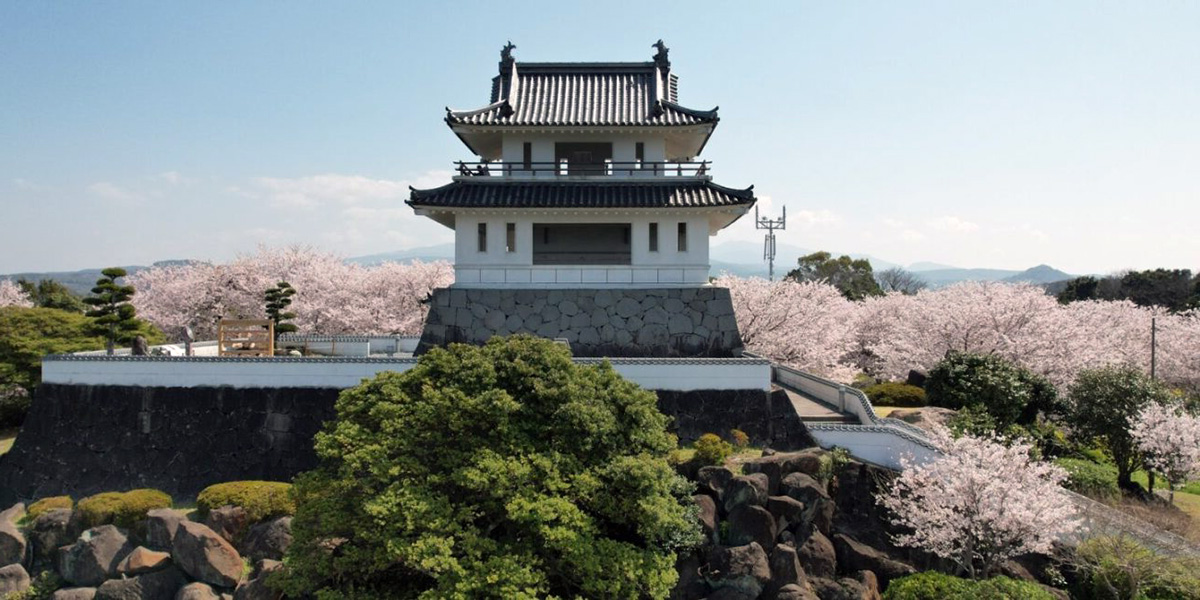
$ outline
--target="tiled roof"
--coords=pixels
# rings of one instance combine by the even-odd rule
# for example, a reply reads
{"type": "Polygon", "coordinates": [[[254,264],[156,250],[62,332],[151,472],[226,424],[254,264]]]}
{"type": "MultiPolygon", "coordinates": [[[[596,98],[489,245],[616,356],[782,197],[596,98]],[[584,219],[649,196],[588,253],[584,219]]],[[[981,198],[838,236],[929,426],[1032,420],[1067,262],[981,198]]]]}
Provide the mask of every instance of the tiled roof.
{"type": "Polygon", "coordinates": [[[641,63],[516,63],[510,75],[497,76],[492,85],[492,103],[483,108],[467,111],[448,110],[446,119],[450,124],[517,126],[681,126],[718,122],[717,110],[703,111],[686,108],[676,103],[674,74],[664,77],[654,62],[641,63]]]}
{"type": "Polygon", "coordinates": [[[441,187],[425,190],[412,189],[408,204],[415,207],[493,208],[665,208],[712,207],[751,205],[755,202],[752,186],[744,190],[726,188],[707,181],[672,182],[489,182],[457,181],[441,187]]]}

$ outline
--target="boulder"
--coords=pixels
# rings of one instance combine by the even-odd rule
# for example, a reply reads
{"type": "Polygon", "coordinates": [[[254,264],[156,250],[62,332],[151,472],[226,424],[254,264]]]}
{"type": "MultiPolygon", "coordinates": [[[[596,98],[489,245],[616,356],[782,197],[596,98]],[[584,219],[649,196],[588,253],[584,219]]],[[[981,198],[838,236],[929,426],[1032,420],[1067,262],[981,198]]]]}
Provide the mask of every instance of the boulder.
{"type": "Polygon", "coordinates": [[[173,600],[221,600],[222,597],[214,591],[212,587],[202,582],[194,582],[186,585],[179,589],[173,600]]]}
{"type": "Polygon", "coordinates": [[[182,511],[166,508],[150,510],[147,514],[147,518],[145,522],[146,536],[145,545],[149,548],[159,550],[170,550],[180,523],[188,520],[182,511]]]}
{"type": "Polygon", "coordinates": [[[805,511],[805,505],[800,501],[788,496],[770,496],[767,501],[767,510],[775,517],[777,528],[781,531],[789,528],[794,524],[801,522],[805,511]]]}
{"type": "Polygon", "coordinates": [[[774,547],[777,532],[774,517],[763,506],[741,505],[730,512],[728,518],[728,544],[738,546],[756,542],[766,551],[774,547]]]}
{"type": "Polygon", "coordinates": [[[758,597],[749,592],[735,587],[724,587],[716,590],[707,597],[707,600],[754,600],[758,597]]]}
{"type": "Polygon", "coordinates": [[[765,476],[756,477],[735,476],[726,484],[722,497],[722,505],[726,514],[743,505],[762,506],[766,505],[767,494],[765,476]]]}
{"type": "Polygon", "coordinates": [[[877,589],[873,594],[871,590],[855,579],[849,577],[836,580],[827,578],[812,578],[810,582],[813,590],[821,600],[880,600],[877,589]]]}
{"type": "Polygon", "coordinates": [[[0,522],[5,522],[15,524],[26,515],[26,507],[24,503],[19,503],[19,502],[0,512],[0,522]]]}
{"type": "Polygon", "coordinates": [[[28,545],[25,536],[12,521],[0,519],[0,566],[12,564],[21,564],[25,562],[28,545]]]}
{"type": "Polygon", "coordinates": [[[823,485],[812,477],[804,473],[797,472],[787,475],[781,483],[780,489],[781,493],[805,504],[806,510],[801,519],[802,529],[807,529],[810,524],[824,533],[828,534],[832,525],[833,516],[835,507],[823,485]]]}
{"type": "Polygon", "coordinates": [[[23,592],[27,590],[31,587],[32,582],[29,575],[22,565],[18,564],[11,564],[0,568],[0,597],[7,597],[7,594],[23,592]]]}
{"type": "Polygon", "coordinates": [[[877,549],[855,540],[844,534],[840,533],[834,535],[832,541],[836,551],[838,563],[844,571],[854,571],[867,570],[872,572],[878,579],[877,586],[885,589],[891,580],[916,573],[914,568],[906,564],[893,559],[877,549]]]}
{"type": "Polygon", "coordinates": [[[282,563],[274,560],[261,560],[256,565],[251,578],[238,586],[233,595],[233,600],[281,600],[283,597],[282,593],[267,586],[268,576],[282,568],[282,563]]]}
{"type": "Polygon", "coordinates": [[[799,562],[797,551],[793,547],[786,545],[777,545],[771,553],[770,558],[771,581],[766,590],[766,596],[770,597],[776,594],[778,590],[788,585],[806,586],[806,575],[799,562]]]}
{"type": "Polygon", "coordinates": [[[774,596],[774,600],[821,600],[814,591],[807,587],[796,584],[789,584],[779,589],[774,596]]]}
{"type": "Polygon", "coordinates": [[[256,562],[263,559],[281,560],[293,540],[291,528],[293,517],[285,516],[260,523],[250,527],[243,539],[239,551],[242,556],[256,562]]]}
{"type": "Polygon", "coordinates": [[[236,544],[240,542],[249,525],[247,512],[244,508],[235,506],[223,506],[210,511],[205,521],[205,525],[211,529],[231,544],[236,544]]]}
{"type": "Polygon", "coordinates": [[[708,596],[710,588],[701,573],[702,567],[700,557],[694,551],[679,555],[676,562],[676,570],[679,576],[678,582],[672,590],[669,600],[700,600],[708,596]]]}
{"type": "Polygon", "coordinates": [[[95,600],[174,600],[178,590],[188,582],[181,571],[173,567],[128,578],[107,580],[96,589],[95,600]]]}
{"type": "Polygon", "coordinates": [[[716,544],[720,542],[719,538],[718,517],[716,504],[712,497],[707,495],[699,494],[692,497],[699,510],[699,518],[704,536],[707,544],[716,544]]]}
{"type": "Polygon", "coordinates": [[[833,544],[825,535],[818,531],[814,531],[798,550],[798,557],[802,566],[810,576],[829,578],[835,577],[836,571],[836,553],[833,544]]]}
{"type": "Polygon", "coordinates": [[[32,547],[32,558],[35,566],[56,564],[59,548],[67,545],[77,539],[80,533],[78,529],[79,521],[73,518],[73,511],[69,509],[52,509],[38,516],[29,527],[27,532],[28,540],[32,547]]]}
{"type": "Polygon", "coordinates": [[[881,596],[880,591],[880,585],[875,573],[869,570],[863,570],[855,573],[854,578],[865,590],[865,594],[866,600],[880,600],[881,596]]]}
{"type": "Polygon", "coordinates": [[[824,451],[819,449],[810,449],[796,452],[776,453],[769,455],[765,454],[761,457],[747,462],[743,464],[743,472],[748,474],[761,473],[767,476],[769,481],[768,492],[773,495],[778,494],[779,487],[784,477],[795,472],[805,473],[815,478],[820,473],[824,451]]]}
{"type": "Polygon", "coordinates": [[[66,588],[55,591],[51,596],[51,600],[94,600],[96,593],[96,588],[88,587],[82,588],[66,588]]]}
{"type": "Polygon", "coordinates": [[[181,569],[194,579],[219,587],[231,588],[236,586],[241,579],[243,567],[242,559],[236,549],[215,532],[203,524],[183,520],[179,524],[172,547],[172,558],[181,569]]]}
{"type": "Polygon", "coordinates": [[[83,587],[97,586],[116,574],[116,567],[133,549],[124,532],[112,525],[102,525],[83,532],[75,543],[59,550],[58,563],[58,572],[63,579],[76,586],[83,587]]]}
{"type": "Polygon", "coordinates": [[[725,486],[732,480],[735,475],[730,469],[722,466],[706,466],[700,468],[697,473],[697,480],[700,491],[718,498],[722,496],[725,486]]]}
{"type": "Polygon", "coordinates": [[[709,554],[707,576],[709,583],[714,589],[731,588],[749,595],[752,598],[758,597],[771,579],[768,557],[762,547],[757,542],[742,546],[714,548],[709,554]]]}
{"type": "Polygon", "coordinates": [[[171,557],[169,553],[150,550],[142,546],[138,546],[116,566],[116,574],[128,576],[137,575],[165,568],[171,564],[171,557]]]}

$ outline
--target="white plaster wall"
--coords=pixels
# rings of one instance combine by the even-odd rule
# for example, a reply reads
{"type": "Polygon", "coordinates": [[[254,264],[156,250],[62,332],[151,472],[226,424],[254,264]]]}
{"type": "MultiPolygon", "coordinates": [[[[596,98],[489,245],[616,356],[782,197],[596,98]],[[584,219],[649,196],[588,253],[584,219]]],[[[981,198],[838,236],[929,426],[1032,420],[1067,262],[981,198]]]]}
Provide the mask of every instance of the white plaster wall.
{"type": "Polygon", "coordinates": [[[822,448],[829,449],[835,447],[844,448],[855,457],[875,464],[897,470],[901,469],[900,457],[909,456],[917,463],[922,464],[937,458],[941,455],[931,448],[919,444],[890,431],[879,431],[862,428],[857,430],[829,429],[819,424],[809,424],[809,432],[822,448]]]}
{"type": "MultiPolygon", "coordinates": [[[[43,363],[43,381],[47,383],[81,385],[114,385],[180,387],[293,387],[348,388],[383,371],[405,372],[416,364],[416,359],[367,360],[278,358],[270,359],[216,359],[202,360],[147,358],[65,360],[48,357],[43,363]]],[[[762,361],[747,359],[654,360],[638,359],[631,360],[611,359],[611,364],[619,374],[647,389],[681,391],[708,389],[768,389],[770,384],[770,365],[762,361]]],[[[581,364],[596,364],[599,359],[578,359],[581,364]]]]}
{"type": "MultiPolygon", "coordinates": [[[[502,161],[516,165],[523,165],[523,143],[531,142],[532,162],[553,163],[555,158],[555,142],[611,142],[613,146],[613,162],[633,162],[636,158],[636,142],[644,143],[645,162],[661,162],[666,160],[666,139],[648,132],[596,133],[571,133],[552,134],[526,133],[511,133],[504,136],[502,142],[502,161]]],[[[538,174],[542,176],[554,176],[548,172],[538,174]]]]}
{"type": "Polygon", "coordinates": [[[709,274],[709,226],[706,214],[673,214],[665,218],[659,215],[613,211],[584,214],[534,214],[514,213],[470,214],[459,213],[456,218],[455,286],[499,286],[529,284],[550,285],[579,285],[706,284],[709,274]],[[533,266],[533,223],[581,223],[631,223],[631,265],[533,266]],[[505,250],[506,223],[516,223],[517,247],[514,253],[505,250]],[[487,252],[478,252],[477,227],[480,222],[488,223],[487,252]],[[658,252],[649,251],[649,225],[652,221],[659,223],[658,252]],[[681,221],[688,226],[687,252],[678,251],[678,225],[681,221]]]}

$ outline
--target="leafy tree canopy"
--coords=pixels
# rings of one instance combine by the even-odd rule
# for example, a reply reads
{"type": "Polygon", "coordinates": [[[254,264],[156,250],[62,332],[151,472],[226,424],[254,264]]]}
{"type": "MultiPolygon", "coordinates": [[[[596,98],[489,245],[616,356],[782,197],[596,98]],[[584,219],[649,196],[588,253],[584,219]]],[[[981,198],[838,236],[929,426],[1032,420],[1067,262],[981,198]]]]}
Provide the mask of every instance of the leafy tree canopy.
{"type": "Polygon", "coordinates": [[[846,298],[854,301],[861,300],[869,296],[878,296],[884,293],[874,276],[870,263],[865,259],[853,259],[845,254],[835,259],[828,252],[820,251],[801,257],[797,268],[789,272],[786,277],[796,281],[823,281],[835,286],[846,298]]]}
{"type": "Polygon", "coordinates": [[[1012,425],[1028,425],[1034,422],[1039,412],[1054,412],[1057,408],[1057,392],[1049,381],[996,355],[951,352],[929,372],[925,387],[927,399],[930,405],[958,410],[968,408],[985,411],[1000,432],[1012,425]]]}
{"type": "Polygon", "coordinates": [[[1132,488],[1131,475],[1141,464],[1142,457],[1131,432],[1134,421],[1144,408],[1151,404],[1166,404],[1172,401],[1172,395],[1166,387],[1131,366],[1113,366],[1081,372],[1069,389],[1066,416],[1074,438],[1083,443],[1103,442],[1118,470],[1118,484],[1125,489],[1132,488]]]}
{"type": "Polygon", "coordinates": [[[675,444],[653,394],[623,379],[608,365],[574,365],[566,348],[547,340],[518,336],[493,339],[484,347],[456,345],[427,352],[416,367],[404,373],[384,373],[340,394],[336,418],[315,440],[321,467],[296,479],[295,537],[281,582],[289,593],[314,593],[321,598],[574,598],[666,598],[675,582],[675,551],[699,542],[690,485],[669,467],[665,457],[675,444]]]}
{"type": "Polygon", "coordinates": [[[0,383],[14,384],[32,390],[40,380],[40,363],[43,355],[103,349],[104,340],[91,332],[92,320],[82,314],[47,308],[0,307],[0,383]]]}
{"type": "Polygon", "coordinates": [[[1200,275],[1193,276],[1189,269],[1160,269],[1132,271],[1100,278],[1089,276],[1078,277],[1067,282],[1065,288],[1056,297],[1063,304],[1081,300],[1128,300],[1140,306],[1159,306],[1172,311],[1179,311],[1200,307],[1200,275]]]}
{"type": "Polygon", "coordinates": [[[274,287],[267,289],[264,294],[265,308],[268,318],[274,322],[274,334],[277,339],[281,334],[298,331],[298,327],[294,324],[285,322],[296,318],[296,314],[285,310],[292,302],[292,296],[296,295],[296,291],[287,281],[281,281],[274,287]]]}
{"type": "Polygon", "coordinates": [[[36,307],[53,308],[79,313],[83,313],[86,306],[80,297],[63,284],[53,279],[42,279],[35,283],[28,280],[22,279],[17,282],[20,287],[30,298],[36,307]]]}

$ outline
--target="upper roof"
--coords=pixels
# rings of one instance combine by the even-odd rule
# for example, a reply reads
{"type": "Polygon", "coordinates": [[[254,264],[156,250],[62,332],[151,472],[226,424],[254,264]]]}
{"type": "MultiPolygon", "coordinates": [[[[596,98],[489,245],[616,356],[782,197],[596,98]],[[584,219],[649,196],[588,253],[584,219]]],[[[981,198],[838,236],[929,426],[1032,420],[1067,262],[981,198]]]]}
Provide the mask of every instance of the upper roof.
{"type": "Polygon", "coordinates": [[[666,48],[660,40],[656,45],[658,52],[651,62],[605,63],[537,63],[515,62],[510,51],[516,47],[509,43],[501,53],[500,74],[493,78],[490,104],[479,109],[458,111],[447,108],[446,121],[452,125],[506,126],[519,127],[594,126],[667,126],[715,125],[719,121],[716,108],[706,111],[687,108],[678,104],[678,77],[671,74],[666,48]]]}

